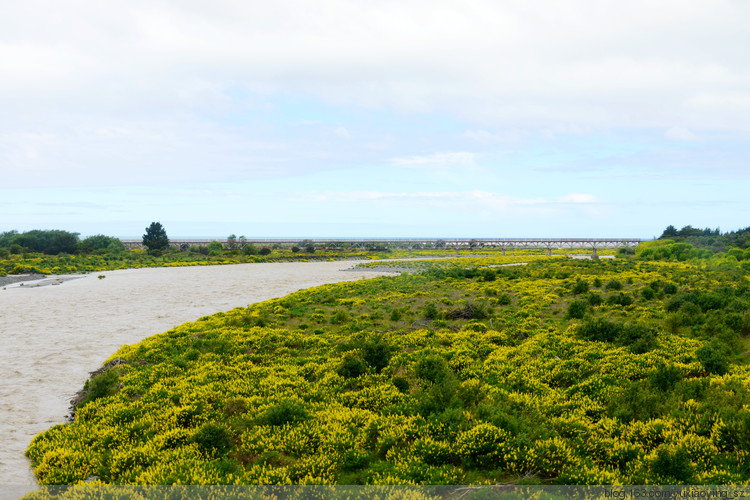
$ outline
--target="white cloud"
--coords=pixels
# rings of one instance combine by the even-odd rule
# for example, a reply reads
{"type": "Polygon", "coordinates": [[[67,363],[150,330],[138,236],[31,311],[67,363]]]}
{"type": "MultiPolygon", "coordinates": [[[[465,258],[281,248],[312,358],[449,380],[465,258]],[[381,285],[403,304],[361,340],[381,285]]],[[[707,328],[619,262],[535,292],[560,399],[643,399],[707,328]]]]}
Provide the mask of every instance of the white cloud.
{"type": "Polygon", "coordinates": [[[492,133],[486,130],[481,129],[477,130],[467,130],[460,135],[465,138],[483,144],[511,142],[515,142],[521,139],[522,135],[519,131],[515,131],[507,133],[492,133]]]}
{"type": "Polygon", "coordinates": [[[423,168],[427,169],[460,167],[465,168],[476,168],[475,158],[477,154],[469,152],[452,152],[450,153],[437,153],[426,155],[416,155],[393,158],[389,159],[389,163],[398,166],[409,168],[423,168]]]}
{"type": "Polygon", "coordinates": [[[682,141],[693,141],[698,137],[688,129],[684,127],[672,127],[666,131],[665,136],[671,140],[682,141]]]}
{"type": "Polygon", "coordinates": [[[595,203],[599,201],[597,197],[593,195],[589,194],[581,193],[573,193],[560,197],[559,201],[563,203],[586,204],[595,203]]]}
{"type": "Polygon", "coordinates": [[[75,121],[61,125],[53,122],[38,128],[14,131],[15,124],[0,124],[0,170],[4,187],[37,186],[78,186],[176,184],[210,180],[214,182],[249,177],[266,177],[271,174],[277,175],[290,167],[285,160],[291,154],[284,143],[255,141],[250,138],[195,121],[159,120],[144,120],[88,121],[76,116],[75,121]]]}
{"type": "Polygon", "coordinates": [[[333,134],[337,137],[344,139],[348,139],[352,138],[350,133],[346,128],[342,126],[338,126],[333,130],[333,134]]]}
{"type": "Polygon", "coordinates": [[[0,59],[3,63],[0,67],[0,91],[7,92],[27,92],[53,85],[58,89],[73,85],[79,80],[79,75],[84,74],[96,62],[90,55],[80,49],[75,47],[51,45],[37,42],[11,43],[0,41],[0,59]]]}
{"type": "Polygon", "coordinates": [[[750,131],[750,117],[731,106],[747,107],[750,76],[744,47],[750,46],[750,31],[746,29],[750,4],[741,0],[716,2],[665,0],[655,7],[652,1],[610,2],[583,0],[553,4],[547,1],[499,2],[476,0],[459,3],[437,3],[425,0],[370,2],[281,0],[267,3],[222,1],[210,3],[136,0],[123,5],[77,1],[60,4],[31,0],[6,4],[0,24],[1,87],[9,98],[59,93],[62,85],[84,91],[75,99],[126,99],[137,106],[157,94],[165,103],[179,98],[179,89],[198,81],[243,87],[258,91],[302,92],[333,101],[370,106],[449,113],[500,125],[546,127],[569,124],[602,127],[639,126],[671,126],[676,115],[684,116],[688,128],[714,127],[750,131]],[[113,86],[120,86],[117,95],[106,95],[113,86]]]}
{"type": "Polygon", "coordinates": [[[590,205],[600,202],[598,198],[590,194],[574,193],[551,199],[540,197],[533,197],[527,198],[482,190],[460,191],[422,191],[414,192],[392,191],[377,191],[366,190],[362,191],[311,193],[306,199],[317,202],[356,204],[372,202],[381,203],[381,202],[423,206],[428,205],[444,207],[452,207],[462,212],[483,211],[490,210],[499,214],[524,212],[531,213],[543,211],[547,213],[560,212],[565,206],[582,205],[590,205]]]}

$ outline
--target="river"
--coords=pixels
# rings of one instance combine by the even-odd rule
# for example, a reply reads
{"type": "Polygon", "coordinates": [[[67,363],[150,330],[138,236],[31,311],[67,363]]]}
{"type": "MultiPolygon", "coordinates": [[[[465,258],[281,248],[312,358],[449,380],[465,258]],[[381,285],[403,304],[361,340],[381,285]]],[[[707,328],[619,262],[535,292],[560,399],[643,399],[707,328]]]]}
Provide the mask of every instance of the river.
{"type": "Polygon", "coordinates": [[[66,419],[70,401],[93,370],[124,344],[134,344],[149,336],[210,314],[289,294],[294,291],[322,284],[373,277],[378,274],[365,271],[341,271],[356,265],[355,261],[339,262],[269,263],[214,266],[135,269],[93,273],[55,285],[33,287],[33,283],[15,284],[0,288],[0,477],[0,486],[22,492],[36,488],[36,482],[24,453],[33,436],[66,419]]]}

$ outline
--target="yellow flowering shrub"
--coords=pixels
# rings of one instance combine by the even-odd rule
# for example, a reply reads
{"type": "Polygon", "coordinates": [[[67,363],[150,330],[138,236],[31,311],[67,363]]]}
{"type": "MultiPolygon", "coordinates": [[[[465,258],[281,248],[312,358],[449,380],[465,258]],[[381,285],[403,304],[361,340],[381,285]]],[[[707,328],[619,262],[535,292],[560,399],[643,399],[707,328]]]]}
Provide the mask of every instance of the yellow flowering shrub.
{"type": "Polygon", "coordinates": [[[748,483],[750,476],[750,369],[744,352],[750,327],[750,286],[741,268],[690,263],[619,260],[586,261],[562,258],[494,257],[398,264],[420,272],[312,288],[278,299],[205,317],[119,350],[110,359],[120,363],[83,389],[74,422],[54,427],[36,437],[27,451],[40,484],[74,484],[96,476],[108,484],[488,484],[517,481],[564,484],[748,483]],[[574,301],[582,314],[568,314],[574,301]]]}

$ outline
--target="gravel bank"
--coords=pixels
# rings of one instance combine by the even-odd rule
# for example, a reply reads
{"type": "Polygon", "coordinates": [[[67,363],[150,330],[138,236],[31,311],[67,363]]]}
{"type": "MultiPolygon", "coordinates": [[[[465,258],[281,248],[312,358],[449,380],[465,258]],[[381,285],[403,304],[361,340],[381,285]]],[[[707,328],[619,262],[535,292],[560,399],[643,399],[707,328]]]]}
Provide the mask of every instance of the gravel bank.
{"type": "Polygon", "coordinates": [[[10,286],[15,287],[33,288],[54,285],[59,285],[67,281],[81,278],[85,275],[56,275],[48,277],[43,275],[33,274],[28,275],[17,275],[0,278],[0,280],[12,279],[8,282],[0,281],[0,288],[5,289],[10,286]]]}
{"type": "Polygon", "coordinates": [[[38,274],[24,274],[20,275],[9,275],[4,277],[0,276],[0,286],[4,286],[15,283],[27,281],[31,281],[44,279],[47,276],[38,274]]]}
{"type": "Polygon", "coordinates": [[[343,269],[343,271],[354,271],[358,272],[362,271],[366,272],[389,273],[412,273],[417,272],[420,270],[412,267],[384,266],[369,266],[367,267],[354,267],[346,269],[343,269]]]}

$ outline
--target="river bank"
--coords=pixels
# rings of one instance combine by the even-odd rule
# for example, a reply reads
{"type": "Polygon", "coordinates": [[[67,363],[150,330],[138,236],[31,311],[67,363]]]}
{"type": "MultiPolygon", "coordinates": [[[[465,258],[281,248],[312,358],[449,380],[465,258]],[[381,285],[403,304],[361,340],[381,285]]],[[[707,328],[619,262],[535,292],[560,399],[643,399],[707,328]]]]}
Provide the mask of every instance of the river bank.
{"type": "Polygon", "coordinates": [[[21,274],[15,275],[0,276],[0,288],[5,286],[23,282],[32,281],[43,279],[47,276],[38,274],[21,274]]]}
{"type": "Polygon", "coordinates": [[[26,485],[31,490],[36,484],[24,452],[34,435],[65,420],[70,400],[81,387],[90,372],[99,368],[104,360],[124,344],[131,344],[202,316],[285,295],[297,290],[327,283],[356,280],[379,275],[368,271],[340,272],[355,265],[358,261],[244,264],[230,266],[213,266],[133,269],[84,275],[58,286],[31,287],[16,281],[0,290],[0,337],[4,346],[0,353],[0,374],[4,382],[0,387],[0,485],[26,485]]]}

